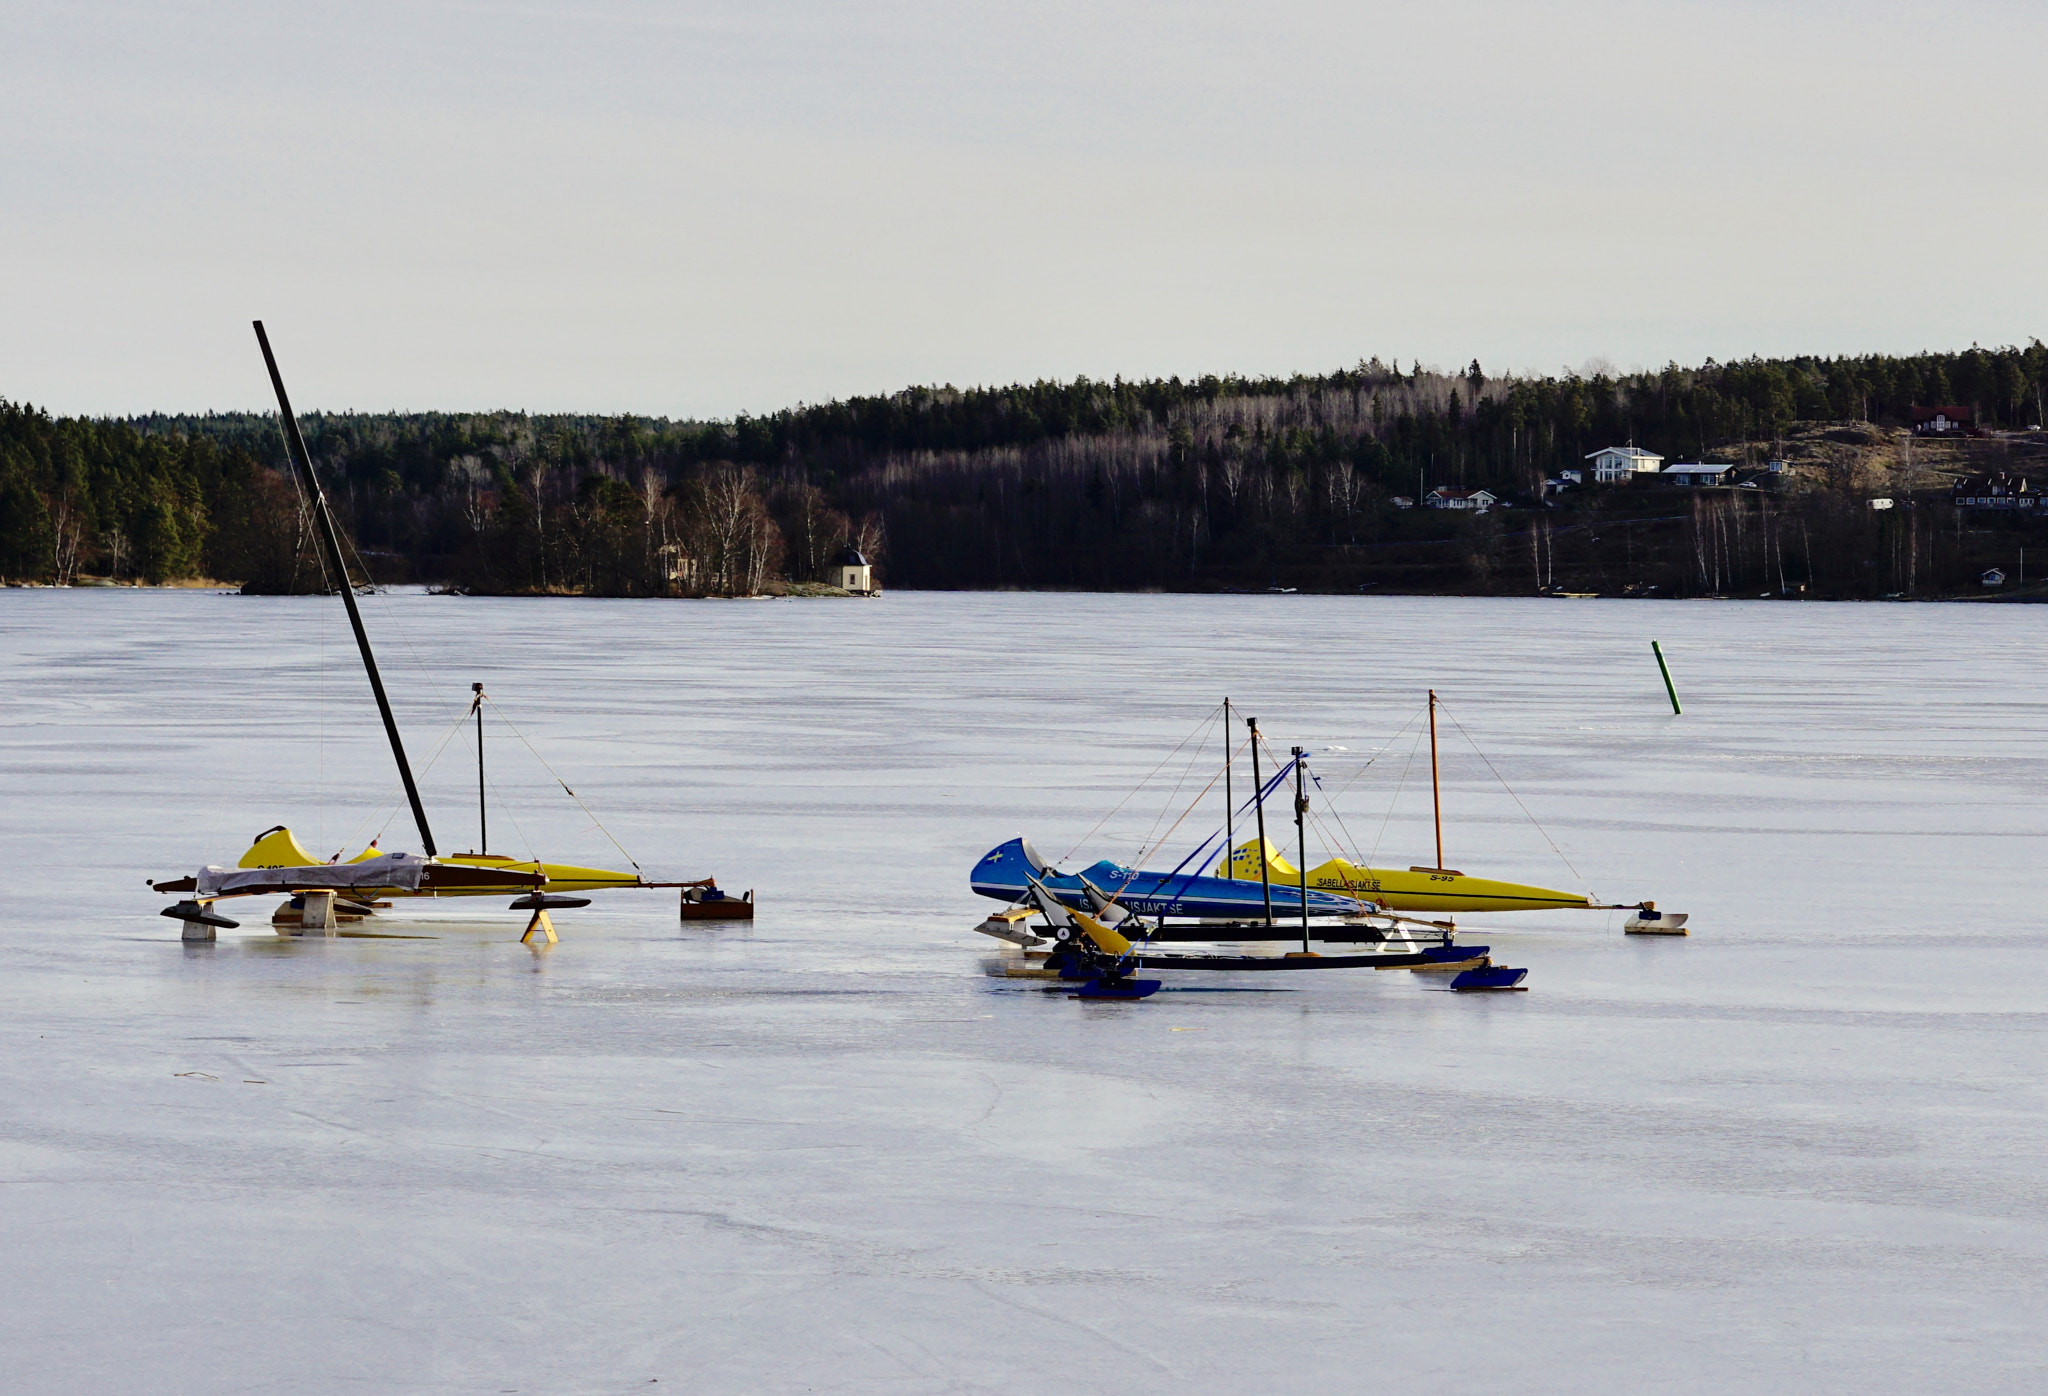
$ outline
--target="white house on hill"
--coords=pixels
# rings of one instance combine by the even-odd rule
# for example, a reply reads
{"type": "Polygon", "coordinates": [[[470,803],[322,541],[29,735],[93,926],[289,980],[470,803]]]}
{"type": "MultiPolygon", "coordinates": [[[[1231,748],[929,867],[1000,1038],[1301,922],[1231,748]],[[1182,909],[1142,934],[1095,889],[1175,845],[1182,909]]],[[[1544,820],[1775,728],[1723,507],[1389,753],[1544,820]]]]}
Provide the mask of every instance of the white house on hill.
{"type": "Polygon", "coordinates": [[[1630,445],[1622,447],[1608,447],[1589,454],[1586,459],[1591,462],[1595,481],[1601,483],[1617,483],[1636,473],[1655,473],[1662,468],[1664,457],[1630,445]]]}

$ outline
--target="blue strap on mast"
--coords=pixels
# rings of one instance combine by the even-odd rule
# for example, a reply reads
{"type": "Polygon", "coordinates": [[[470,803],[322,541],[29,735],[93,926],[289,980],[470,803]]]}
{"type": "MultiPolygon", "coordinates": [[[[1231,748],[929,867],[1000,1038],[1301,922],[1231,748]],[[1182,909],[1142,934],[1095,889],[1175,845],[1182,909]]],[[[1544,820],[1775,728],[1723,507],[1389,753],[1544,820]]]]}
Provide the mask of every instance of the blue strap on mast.
{"type": "MultiPolygon", "coordinates": [[[[1174,894],[1185,889],[1188,880],[1200,875],[1200,865],[1198,861],[1215,838],[1225,831],[1220,829],[1211,833],[1196,850],[1180,863],[1167,877],[1177,876],[1191,862],[1197,862],[1196,872],[1188,874],[1174,894]]],[[[1254,797],[1248,799],[1238,812],[1240,814],[1255,803],[1260,803],[1288,778],[1298,757],[1292,759],[1276,773],[1254,797]]],[[[1233,850],[1226,849],[1226,857],[1233,850]]]]}

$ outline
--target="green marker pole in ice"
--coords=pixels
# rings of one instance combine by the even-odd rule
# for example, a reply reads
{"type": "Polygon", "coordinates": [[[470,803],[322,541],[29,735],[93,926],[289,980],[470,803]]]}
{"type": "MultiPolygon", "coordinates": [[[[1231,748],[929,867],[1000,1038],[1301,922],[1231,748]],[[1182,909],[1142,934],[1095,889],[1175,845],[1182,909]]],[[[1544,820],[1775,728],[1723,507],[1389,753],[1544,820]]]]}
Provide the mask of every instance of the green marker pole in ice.
{"type": "Polygon", "coordinates": [[[1682,711],[1659,641],[1653,639],[1652,648],[1670,700],[1674,715],[1680,715],[1682,711]]]}

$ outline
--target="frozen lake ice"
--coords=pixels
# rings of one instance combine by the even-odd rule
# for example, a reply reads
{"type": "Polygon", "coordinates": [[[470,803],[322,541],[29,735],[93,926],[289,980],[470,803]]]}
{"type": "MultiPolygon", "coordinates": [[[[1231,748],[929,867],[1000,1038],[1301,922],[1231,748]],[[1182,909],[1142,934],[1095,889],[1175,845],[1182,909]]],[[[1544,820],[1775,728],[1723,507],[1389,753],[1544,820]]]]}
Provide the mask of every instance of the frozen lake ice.
{"type": "MultiPolygon", "coordinates": [[[[258,829],[287,822],[322,856],[382,830],[385,848],[417,849],[337,603],[182,592],[0,590],[0,822],[15,874],[0,926],[0,1207],[9,1301],[0,1311],[0,1390],[487,1392],[2038,1391],[2047,1380],[2043,888],[2045,610],[2025,607],[1356,598],[893,594],[878,602],[651,603],[384,596],[365,607],[417,765],[479,681],[647,871],[760,889],[753,925],[677,924],[671,893],[616,895],[559,918],[561,945],[532,952],[501,903],[390,922],[395,938],[278,939],[259,910],[213,946],[185,947],[143,881],[235,859],[258,829]],[[1400,972],[1190,982],[1142,1004],[1088,1004],[994,977],[966,874],[978,853],[1021,831],[1049,855],[1129,857],[1173,816],[1161,784],[1088,833],[1228,692],[1278,746],[1308,746],[1350,832],[1394,866],[1431,862],[1425,773],[1395,789],[1430,685],[1542,824],[1533,828],[1456,731],[1445,729],[1446,859],[1455,867],[1691,912],[1688,940],[1626,939],[1618,912],[1468,919],[1466,937],[1531,970],[1526,995],[1449,995],[1400,972]],[[1647,647],[1668,652],[1687,712],[1671,717],[1647,647]]],[[[497,851],[616,865],[618,853],[507,732],[490,735],[497,851]]],[[[459,726],[423,784],[444,850],[475,841],[473,739],[459,726]]]]}

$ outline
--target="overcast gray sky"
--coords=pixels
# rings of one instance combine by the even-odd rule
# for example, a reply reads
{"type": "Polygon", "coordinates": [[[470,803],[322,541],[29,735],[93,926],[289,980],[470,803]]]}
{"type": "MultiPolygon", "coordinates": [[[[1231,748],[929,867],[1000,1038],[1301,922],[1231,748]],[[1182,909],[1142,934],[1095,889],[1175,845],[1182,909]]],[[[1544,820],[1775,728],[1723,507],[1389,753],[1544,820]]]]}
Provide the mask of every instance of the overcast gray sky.
{"type": "Polygon", "coordinates": [[[359,3],[0,0],[0,396],[83,413],[262,407],[267,387],[246,322],[266,318],[301,407],[524,408],[719,416],[926,382],[1327,370],[1370,356],[1551,371],[1603,358],[1623,368],[1763,353],[1959,348],[2048,335],[2048,176],[2041,170],[2048,4],[1958,0],[1940,5],[1775,0],[1660,3],[1154,3],[655,3],[651,0],[359,3]]]}

